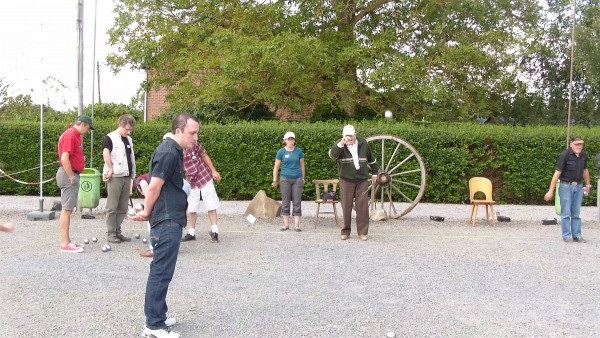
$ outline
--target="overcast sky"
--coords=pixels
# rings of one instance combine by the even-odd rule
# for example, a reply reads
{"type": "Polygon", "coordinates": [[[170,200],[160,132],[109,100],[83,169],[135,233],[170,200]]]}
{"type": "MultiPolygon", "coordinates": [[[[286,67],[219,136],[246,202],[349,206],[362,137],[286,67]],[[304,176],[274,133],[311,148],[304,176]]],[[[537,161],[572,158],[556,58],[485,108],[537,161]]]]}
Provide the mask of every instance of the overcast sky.
{"type": "MultiPolygon", "coordinates": [[[[52,107],[59,110],[77,107],[78,103],[77,78],[77,60],[78,56],[77,43],[77,8],[78,0],[1,0],[0,5],[0,77],[5,85],[10,84],[9,95],[30,94],[36,103],[49,98],[52,107]],[[63,89],[53,78],[63,83],[67,88],[63,89]],[[48,85],[43,85],[42,80],[50,78],[48,85]]],[[[138,70],[123,69],[117,74],[112,73],[106,63],[106,56],[117,49],[107,45],[108,37],[106,32],[113,24],[115,15],[113,14],[114,0],[98,0],[96,9],[96,0],[84,0],[84,106],[91,104],[94,65],[94,17],[96,12],[96,61],[100,63],[100,86],[95,79],[95,102],[98,103],[98,86],[102,102],[129,103],[145,77],[145,72],[138,70]]]]}

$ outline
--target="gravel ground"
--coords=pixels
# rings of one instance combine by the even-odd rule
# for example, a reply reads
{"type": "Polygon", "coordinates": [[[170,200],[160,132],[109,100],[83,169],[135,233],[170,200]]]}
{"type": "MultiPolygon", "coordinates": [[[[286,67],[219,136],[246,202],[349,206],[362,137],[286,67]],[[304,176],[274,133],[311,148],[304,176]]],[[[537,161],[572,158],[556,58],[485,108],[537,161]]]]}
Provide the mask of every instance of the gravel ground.
{"type": "MultiPolygon", "coordinates": [[[[466,226],[470,205],[420,204],[404,218],[372,223],[368,242],[360,242],[354,234],[348,241],[341,241],[332,216],[325,216],[318,228],[314,227],[314,202],[303,203],[302,232],[280,232],[281,219],[260,219],[250,225],[243,214],[248,202],[224,202],[219,215],[221,243],[210,243],[206,216],[200,215],[198,241],[182,243],[177,267],[168,297],[170,312],[179,322],[173,329],[184,337],[384,337],[391,331],[399,337],[432,336],[572,336],[585,337],[600,336],[600,228],[595,207],[585,207],[583,213],[585,243],[563,243],[558,225],[541,225],[540,219],[556,216],[551,206],[497,206],[501,215],[511,217],[511,223],[498,223],[495,228],[480,219],[475,227],[466,226]],[[431,215],[446,217],[444,222],[429,221],[431,215]]],[[[27,221],[26,214],[39,208],[38,196],[0,196],[0,220],[13,220],[17,227],[13,233],[0,233],[0,266],[3,280],[0,286],[0,330],[2,337],[139,337],[144,324],[143,305],[145,286],[150,260],[138,256],[138,251],[147,248],[140,240],[112,245],[113,250],[107,253],[100,252],[106,236],[103,213],[104,198],[92,213],[96,219],[81,219],[80,212],[73,215],[71,237],[78,242],[96,235],[101,241],[87,245],[84,254],[59,253],[58,221],[27,221]]],[[[146,223],[126,221],[123,226],[125,235],[146,234],[146,223]]],[[[49,198],[45,202],[47,208],[55,198],[49,198]]]]}

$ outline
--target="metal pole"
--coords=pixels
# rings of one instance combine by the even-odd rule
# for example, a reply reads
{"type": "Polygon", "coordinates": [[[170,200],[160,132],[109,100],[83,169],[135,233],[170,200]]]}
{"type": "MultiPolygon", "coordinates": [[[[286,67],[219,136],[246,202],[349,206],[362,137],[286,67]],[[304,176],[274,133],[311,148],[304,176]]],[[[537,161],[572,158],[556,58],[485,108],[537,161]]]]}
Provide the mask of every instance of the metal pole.
{"type": "Polygon", "coordinates": [[[43,109],[44,95],[44,91],[42,90],[41,100],[40,107],[40,173],[39,171],[40,176],[39,180],[40,184],[39,195],[40,193],[39,200],[39,211],[43,213],[43,156],[43,109]]]}
{"type": "Polygon", "coordinates": [[[78,116],[83,114],[83,53],[83,14],[83,0],[78,0],[78,17],[77,21],[78,37],[78,116]]]}
{"type": "Polygon", "coordinates": [[[568,95],[568,108],[567,141],[567,149],[569,146],[570,137],[571,117],[572,96],[573,76],[574,54],[575,35],[576,17],[576,0],[573,0],[572,23],[571,39],[570,54],[570,75],[568,95]]]}
{"type": "MultiPolygon", "coordinates": [[[[95,74],[94,70],[96,62],[96,39],[97,5],[97,0],[95,0],[94,19],[94,34],[93,51],[92,74],[92,97],[91,116],[92,120],[94,119],[95,97],[95,74]]],[[[91,130],[90,153],[90,168],[93,168],[93,156],[94,132],[95,131],[91,130]]]]}

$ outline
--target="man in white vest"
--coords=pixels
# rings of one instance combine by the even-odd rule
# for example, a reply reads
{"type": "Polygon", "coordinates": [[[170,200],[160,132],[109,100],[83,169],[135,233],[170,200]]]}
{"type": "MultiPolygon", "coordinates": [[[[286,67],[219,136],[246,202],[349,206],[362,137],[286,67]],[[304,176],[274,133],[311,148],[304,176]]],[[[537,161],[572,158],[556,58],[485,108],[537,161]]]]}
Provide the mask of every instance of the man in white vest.
{"type": "Polygon", "coordinates": [[[118,122],[118,128],[105,136],[103,144],[103,157],[104,161],[103,174],[103,179],[107,185],[106,219],[107,231],[107,241],[113,243],[119,243],[123,241],[130,241],[131,239],[123,235],[121,229],[121,225],[127,214],[132,182],[135,178],[136,169],[132,138],[129,136],[135,126],[136,121],[133,116],[129,114],[121,115],[118,122]]]}

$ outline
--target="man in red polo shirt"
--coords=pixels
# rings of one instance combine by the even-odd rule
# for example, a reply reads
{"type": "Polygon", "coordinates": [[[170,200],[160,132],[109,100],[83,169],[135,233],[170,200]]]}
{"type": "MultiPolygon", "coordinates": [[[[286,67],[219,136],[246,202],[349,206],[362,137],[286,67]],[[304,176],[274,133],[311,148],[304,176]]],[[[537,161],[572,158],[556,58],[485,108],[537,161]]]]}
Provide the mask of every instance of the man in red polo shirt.
{"type": "Polygon", "coordinates": [[[59,220],[61,239],[60,252],[77,253],[83,252],[83,248],[78,244],[72,242],[69,235],[70,219],[72,213],[77,206],[79,187],[79,175],[84,168],[85,162],[82,145],[82,135],[87,133],[93,129],[92,120],[89,116],[83,115],[79,115],[76,120],[60,137],[58,143],[58,151],[60,166],[56,175],[56,181],[58,186],[61,190],[61,200],[62,208],[59,220]]]}

